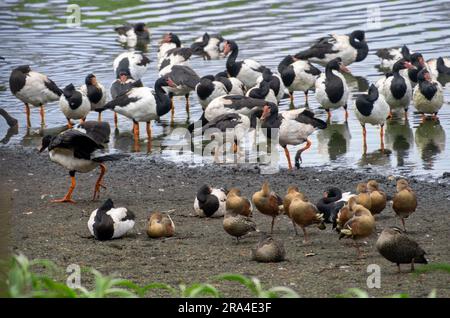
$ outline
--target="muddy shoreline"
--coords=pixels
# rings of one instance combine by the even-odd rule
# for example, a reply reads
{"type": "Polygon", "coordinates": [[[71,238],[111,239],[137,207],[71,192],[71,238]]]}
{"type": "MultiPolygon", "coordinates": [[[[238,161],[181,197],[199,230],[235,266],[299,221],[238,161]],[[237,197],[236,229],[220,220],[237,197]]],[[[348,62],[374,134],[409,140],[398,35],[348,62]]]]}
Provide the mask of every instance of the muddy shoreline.
{"type": "MultiPolygon", "coordinates": [[[[1,231],[3,245],[7,245],[10,252],[22,252],[30,258],[48,258],[63,267],[73,264],[93,267],[105,274],[113,273],[141,284],[152,282],[162,282],[174,285],[181,283],[212,282],[226,296],[242,297],[250,296],[244,288],[234,283],[216,283],[210,279],[219,273],[232,272],[258,277],[266,287],[287,285],[304,297],[330,297],[345,292],[347,288],[355,287],[367,290],[371,296],[381,296],[403,291],[417,297],[425,297],[435,287],[438,297],[450,297],[447,274],[431,273],[416,277],[408,272],[408,265],[403,266],[404,273],[397,275],[395,266],[381,257],[375,249],[376,234],[366,240],[363,246],[364,258],[357,259],[355,249],[347,242],[338,238],[329,225],[325,231],[310,227],[309,232],[312,243],[304,246],[302,235],[295,236],[291,224],[285,216],[277,219],[274,236],[284,241],[288,261],[274,264],[260,264],[250,260],[251,249],[259,239],[257,234],[248,235],[238,244],[222,230],[222,219],[203,219],[193,216],[193,201],[197,188],[206,182],[215,186],[238,187],[249,198],[267,178],[276,192],[283,196],[289,185],[295,184],[315,202],[327,186],[335,185],[347,191],[353,190],[358,182],[374,178],[391,195],[395,190],[395,181],[383,176],[360,170],[321,171],[315,168],[304,168],[291,172],[282,169],[278,174],[262,175],[257,167],[250,165],[238,167],[222,167],[215,165],[190,168],[186,163],[178,165],[162,160],[157,156],[132,156],[119,162],[109,164],[104,184],[109,188],[102,192],[100,201],[110,197],[117,206],[125,206],[134,211],[137,217],[136,230],[123,239],[100,243],[89,237],[87,221],[91,212],[102,203],[90,201],[98,171],[77,175],[77,186],[74,192],[75,205],[49,203],[51,199],[63,196],[69,184],[68,172],[49,160],[47,153],[39,154],[36,149],[24,147],[1,147],[0,152],[0,193],[2,220],[6,220],[1,231]],[[176,234],[173,238],[157,240],[148,238],[145,232],[147,215],[154,210],[169,211],[176,225],[176,234]],[[369,289],[366,285],[368,264],[381,265],[381,289],[369,289]],[[315,256],[304,256],[311,253],[315,256]]],[[[431,183],[409,178],[411,185],[418,194],[419,208],[407,221],[408,233],[426,250],[429,262],[450,262],[449,235],[450,213],[450,186],[447,178],[431,183]]],[[[390,206],[377,219],[377,233],[387,226],[400,224],[390,206]]],[[[270,219],[255,211],[254,218],[261,230],[270,230],[270,219]]],[[[90,281],[82,278],[82,284],[89,285],[90,281]]],[[[151,295],[166,296],[155,292],[151,295]]]]}

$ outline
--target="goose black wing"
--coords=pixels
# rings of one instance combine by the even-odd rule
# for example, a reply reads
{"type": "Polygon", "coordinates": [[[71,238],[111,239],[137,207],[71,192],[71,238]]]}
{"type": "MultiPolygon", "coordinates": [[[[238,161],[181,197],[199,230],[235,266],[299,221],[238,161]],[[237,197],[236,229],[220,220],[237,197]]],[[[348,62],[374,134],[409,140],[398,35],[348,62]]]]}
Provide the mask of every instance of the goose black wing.
{"type": "Polygon", "coordinates": [[[242,123],[240,115],[235,113],[227,113],[218,116],[203,126],[202,130],[204,133],[207,129],[214,128],[218,129],[223,132],[224,132],[228,129],[232,129],[236,127],[238,124],[242,123]]]}
{"type": "Polygon", "coordinates": [[[263,107],[263,106],[268,103],[264,100],[238,95],[230,95],[228,96],[223,96],[224,102],[225,107],[230,108],[237,110],[244,108],[248,108],[251,109],[255,107],[263,107]]]}
{"type": "Polygon", "coordinates": [[[338,51],[333,50],[333,46],[336,42],[336,39],[332,36],[326,36],[328,37],[323,37],[319,39],[314,43],[313,43],[309,49],[300,52],[295,55],[296,58],[304,60],[315,57],[321,59],[325,58],[325,54],[337,53],[338,51]]]}
{"type": "Polygon", "coordinates": [[[174,65],[171,72],[170,72],[168,76],[178,85],[184,85],[189,87],[190,88],[195,89],[195,87],[198,83],[200,80],[199,76],[196,74],[194,70],[189,67],[181,65],[174,65]]]}
{"type": "Polygon", "coordinates": [[[79,131],[75,130],[68,130],[59,135],[54,138],[49,146],[49,150],[57,148],[73,149],[75,158],[90,160],[91,158],[91,154],[96,150],[105,148],[87,135],[79,131]]]}
{"type": "Polygon", "coordinates": [[[108,143],[109,141],[110,131],[110,127],[109,123],[105,122],[89,121],[82,123],[79,124],[79,127],[85,130],[87,135],[98,143],[101,144],[108,143]]]}
{"type": "Polygon", "coordinates": [[[314,117],[314,113],[308,110],[304,110],[302,113],[298,114],[295,120],[299,122],[304,124],[311,125],[316,128],[323,129],[325,129],[327,126],[326,122],[317,118],[314,117]]]}

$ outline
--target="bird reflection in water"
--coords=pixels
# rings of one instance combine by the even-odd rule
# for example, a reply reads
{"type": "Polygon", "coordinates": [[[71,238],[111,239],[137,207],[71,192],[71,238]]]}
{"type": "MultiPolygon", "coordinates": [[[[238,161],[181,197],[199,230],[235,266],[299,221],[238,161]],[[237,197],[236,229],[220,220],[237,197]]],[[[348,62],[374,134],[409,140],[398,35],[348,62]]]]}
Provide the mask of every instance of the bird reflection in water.
{"type": "Polygon", "coordinates": [[[351,136],[349,128],[347,123],[327,122],[327,128],[317,132],[318,146],[318,151],[321,155],[328,156],[329,160],[333,161],[337,159],[341,156],[346,154],[349,148],[351,136]]]}
{"type": "Polygon", "coordinates": [[[440,122],[434,120],[428,119],[423,122],[417,128],[415,132],[415,142],[421,153],[421,158],[423,163],[423,167],[425,170],[429,170],[433,169],[434,163],[436,160],[437,155],[444,151],[445,149],[446,136],[445,131],[440,122]]]}
{"type": "Polygon", "coordinates": [[[402,116],[402,118],[395,118],[387,121],[386,123],[385,142],[388,148],[393,150],[396,154],[397,162],[397,166],[405,166],[405,159],[408,159],[409,152],[414,140],[414,136],[412,128],[410,126],[409,121],[405,121],[402,116]]]}

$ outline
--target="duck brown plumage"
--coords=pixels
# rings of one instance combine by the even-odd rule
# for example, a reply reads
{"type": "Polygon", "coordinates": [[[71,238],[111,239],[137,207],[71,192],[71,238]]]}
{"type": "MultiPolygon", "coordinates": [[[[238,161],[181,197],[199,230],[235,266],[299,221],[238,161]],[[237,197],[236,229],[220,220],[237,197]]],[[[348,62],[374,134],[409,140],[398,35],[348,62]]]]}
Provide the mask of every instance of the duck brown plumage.
{"type": "Polygon", "coordinates": [[[265,262],[263,263],[272,262],[280,262],[285,260],[285,251],[284,246],[282,241],[274,239],[273,237],[267,234],[263,233],[255,249],[252,249],[252,260],[259,262],[265,262]]]}
{"type": "Polygon", "coordinates": [[[308,243],[308,236],[305,228],[313,224],[320,224],[319,229],[325,229],[324,225],[323,214],[320,214],[316,206],[309,201],[305,201],[298,197],[293,199],[290,205],[289,210],[289,214],[294,222],[302,228],[304,235],[304,243],[308,243]]]}
{"type": "Polygon", "coordinates": [[[386,206],[387,200],[387,196],[385,192],[379,189],[379,186],[377,181],[373,180],[369,180],[367,184],[367,188],[370,195],[371,206],[370,210],[373,215],[381,213],[385,208],[386,206]]]}
{"type": "Polygon", "coordinates": [[[356,190],[357,192],[356,203],[363,206],[367,209],[370,210],[371,208],[371,199],[370,194],[368,191],[367,185],[364,183],[359,183],[357,186],[356,190]]]}
{"type": "Polygon", "coordinates": [[[252,200],[255,206],[261,213],[272,217],[271,234],[273,233],[273,230],[275,219],[280,213],[280,207],[283,203],[281,198],[275,192],[271,191],[269,185],[268,181],[265,181],[262,187],[261,191],[254,193],[252,200]]]}
{"type": "Polygon", "coordinates": [[[407,179],[399,179],[397,182],[397,192],[393,199],[393,209],[395,212],[401,219],[403,226],[404,231],[406,232],[405,222],[404,219],[410,217],[408,216],[415,211],[417,207],[417,200],[415,192],[410,188],[407,179]]]}
{"type": "Polygon", "coordinates": [[[251,217],[253,208],[251,204],[250,200],[245,197],[242,197],[241,194],[240,190],[237,188],[234,188],[230,189],[227,196],[226,205],[226,210],[230,210],[234,212],[235,213],[249,217],[251,217]]]}
{"type": "Polygon", "coordinates": [[[147,233],[149,237],[154,238],[169,237],[174,236],[175,226],[172,220],[169,215],[159,212],[155,212],[150,215],[147,228],[147,233]]]}
{"type": "MultiPolygon", "coordinates": [[[[283,200],[283,204],[284,212],[288,217],[292,219],[289,213],[289,208],[291,203],[295,198],[299,198],[303,200],[303,201],[307,201],[308,200],[306,196],[301,192],[299,190],[297,186],[289,186],[286,194],[283,200]]],[[[293,225],[295,232],[296,235],[298,235],[297,229],[294,220],[292,220],[293,225]]]]}

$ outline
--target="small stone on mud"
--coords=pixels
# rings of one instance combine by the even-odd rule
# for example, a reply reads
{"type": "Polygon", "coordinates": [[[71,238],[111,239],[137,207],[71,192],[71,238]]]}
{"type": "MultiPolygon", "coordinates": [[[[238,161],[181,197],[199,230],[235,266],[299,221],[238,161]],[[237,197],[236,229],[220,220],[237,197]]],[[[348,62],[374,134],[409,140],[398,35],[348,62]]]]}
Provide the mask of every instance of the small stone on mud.
{"type": "Polygon", "coordinates": [[[316,255],[316,254],[312,252],[310,253],[305,254],[306,257],[311,257],[316,255]]]}

